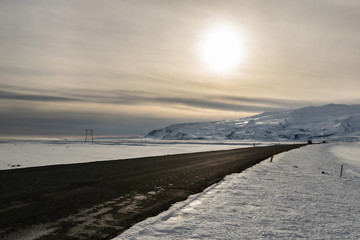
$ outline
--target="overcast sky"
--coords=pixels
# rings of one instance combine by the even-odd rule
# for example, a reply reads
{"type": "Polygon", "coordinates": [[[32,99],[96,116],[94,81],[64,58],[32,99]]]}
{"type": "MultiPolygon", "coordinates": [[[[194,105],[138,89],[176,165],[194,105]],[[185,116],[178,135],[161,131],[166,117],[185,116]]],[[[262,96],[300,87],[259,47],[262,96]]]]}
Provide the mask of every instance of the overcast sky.
{"type": "Polygon", "coordinates": [[[67,0],[1,0],[0,8],[0,135],[83,135],[86,128],[94,128],[97,135],[127,135],[147,133],[151,130],[175,123],[198,121],[208,121],[239,118],[267,111],[275,111],[331,103],[359,104],[360,82],[360,1],[354,0],[239,0],[235,1],[187,0],[123,0],[119,1],[67,0]],[[243,60],[230,71],[225,73],[216,73],[205,64],[199,53],[206,31],[219,24],[231,25],[240,36],[244,50],[243,60]]]}

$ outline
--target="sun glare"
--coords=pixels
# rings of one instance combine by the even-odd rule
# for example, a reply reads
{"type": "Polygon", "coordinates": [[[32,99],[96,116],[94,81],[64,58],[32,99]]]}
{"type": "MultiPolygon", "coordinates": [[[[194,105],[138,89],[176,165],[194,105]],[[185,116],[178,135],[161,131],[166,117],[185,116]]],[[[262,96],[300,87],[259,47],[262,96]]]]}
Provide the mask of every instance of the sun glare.
{"type": "Polygon", "coordinates": [[[212,29],[206,33],[203,39],[200,44],[200,54],[202,59],[211,70],[220,73],[227,73],[234,69],[243,60],[244,54],[243,44],[239,35],[236,30],[228,26],[217,26],[212,29]]]}

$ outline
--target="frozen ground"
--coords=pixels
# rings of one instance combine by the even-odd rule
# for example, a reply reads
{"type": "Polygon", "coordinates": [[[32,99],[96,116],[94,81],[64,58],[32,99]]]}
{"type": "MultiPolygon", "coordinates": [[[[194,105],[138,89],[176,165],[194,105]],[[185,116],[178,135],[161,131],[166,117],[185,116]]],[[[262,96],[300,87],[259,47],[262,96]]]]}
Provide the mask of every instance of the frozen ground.
{"type": "MultiPolygon", "coordinates": [[[[249,143],[223,142],[203,142],[189,141],[185,142],[181,141],[172,142],[168,141],[157,141],[125,140],[121,141],[117,140],[104,140],[93,143],[86,143],[78,141],[60,140],[37,140],[25,141],[3,140],[0,144],[0,170],[39,166],[61,164],[80,163],[107,160],[124,159],[151,156],[208,151],[232,149],[236,148],[253,146],[249,143]]],[[[266,145],[264,142],[262,145],[266,145]]]]}
{"type": "Polygon", "coordinates": [[[222,181],[208,188],[202,193],[192,196],[187,200],[173,205],[169,210],[135,225],[115,239],[264,239],[360,239],[360,143],[344,144],[331,144],[311,145],[275,156],[274,162],[265,161],[239,174],[233,174],[228,176],[222,181]],[[340,177],[340,165],[344,165],[343,178],[340,177]]]}

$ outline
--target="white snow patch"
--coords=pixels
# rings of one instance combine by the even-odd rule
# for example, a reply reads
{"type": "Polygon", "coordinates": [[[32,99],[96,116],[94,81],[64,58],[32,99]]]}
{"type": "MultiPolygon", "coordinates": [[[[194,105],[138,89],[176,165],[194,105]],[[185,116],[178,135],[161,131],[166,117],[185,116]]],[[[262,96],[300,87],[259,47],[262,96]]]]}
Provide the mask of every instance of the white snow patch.
{"type": "Polygon", "coordinates": [[[360,167],[360,143],[342,143],[344,144],[339,144],[331,148],[330,151],[333,154],[342,161],[346,163],[360,167]]]}

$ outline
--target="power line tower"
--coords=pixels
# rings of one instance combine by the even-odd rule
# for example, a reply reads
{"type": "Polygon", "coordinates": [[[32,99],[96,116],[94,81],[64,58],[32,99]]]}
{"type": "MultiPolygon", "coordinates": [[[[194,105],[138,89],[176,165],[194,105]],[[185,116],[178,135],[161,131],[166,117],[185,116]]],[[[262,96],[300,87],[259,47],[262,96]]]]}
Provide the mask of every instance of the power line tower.
{"type": "Polygon", "coordinates": [[[87,142],[89,136],[89,140],[91,137],[91,141],[93,144],[93,130],[95,129],[85,129],[86,133],[85,138],[85,142],[87,142]]]}
{"type": "Polygon", "coordinates": [[[144,142],[142,141],[146,142],[146,134],[142,134],[140,135],[141,139],[141,142],[144,142]]]}

